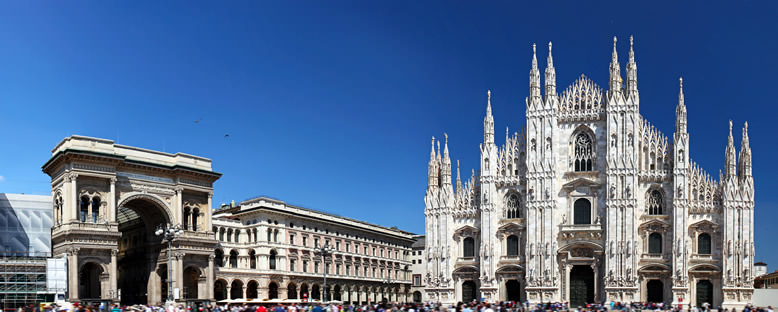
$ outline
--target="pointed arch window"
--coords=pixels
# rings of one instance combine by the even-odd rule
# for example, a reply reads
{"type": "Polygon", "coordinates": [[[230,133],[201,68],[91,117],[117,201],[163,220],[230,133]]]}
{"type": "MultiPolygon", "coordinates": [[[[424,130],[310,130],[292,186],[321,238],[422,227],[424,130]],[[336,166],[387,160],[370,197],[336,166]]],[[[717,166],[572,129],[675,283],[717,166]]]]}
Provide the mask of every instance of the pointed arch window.
{"type": "Polygon", "coordinates": [[[80,199],[80,210],[79,221],[82,222],[86,222],[87,220],[88,212],[90,203],[90,199],[86,196],[82,196],[80,199]]]}
{"type": "Polygon", "coordinates": [[[99,218],[100,207],[101,205],[101,198],[96,196],[92,198],[92,207],[91,218],[93,223],[97,223],[99,218]]]}
{"type": "Polygon", "coordinates": [[[506,203],[505,218],[511,219],[516,218],[521,218],[520,209],[520,199],[517,193],[513,193],[508,196],[506,203]]]}
{"type": "Polygon", "coordinates": [[[579,132],[575,137],[574,142],[574,171],[578,172],[591,171],[593,170],[594,149],[593,146],[592,139],[587,133],[583,132],[579,132]]]}
{"type": "Polygon", "coordinates": [[[707,233],[703,233],[698,236],[698,254],[703,255],[710,255],[711,253],[711,236],[707,233]]]}
{"type": "Polygon", "coordinates": [[[646,201],[648,213],[650,215],[663,215],[663,196],[659,190],[654,189],[654,190],[649,191],[646,201]]]}
{"type": "Polygon", "coordinates": [[[649,236],[649,253],[652,254],[661,254],[662,252],[662,235],[658,233],[651,233],[649,236]]]}

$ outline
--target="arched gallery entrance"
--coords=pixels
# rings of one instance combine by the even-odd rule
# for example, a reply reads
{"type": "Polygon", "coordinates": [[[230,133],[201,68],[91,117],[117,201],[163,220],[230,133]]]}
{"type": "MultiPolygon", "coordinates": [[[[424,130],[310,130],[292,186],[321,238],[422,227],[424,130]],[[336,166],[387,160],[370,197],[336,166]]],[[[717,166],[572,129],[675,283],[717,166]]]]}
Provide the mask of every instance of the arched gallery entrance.
{"type": "Polygon", "coordinates": [[[416,303],[421,303],[422,301],[422,295],[420,291],[415,291],[413,294],[413,302],[416,303]]]}
{"type": "MultiPolygon", "coordinates": [[[[160,252],[167,252],[167,245],[162,243],[162,238],[154,233],[157,227],[168,223],[168,218],[164,208],[147,197],[138,197],[125,202],[118,208],[116,217],[121,237],[119,241],[119,251],[117,257],[118,279],[118,287],[121,292],[121,305],[146,304],[155,298],[148,298],[149,291],[154,289],[154,277],[160,252]]],[[[167,290],[167,274],[166,269],[160,282],[159,288],[167,290]]],[[[167,293],[160,293],[160,301],[166,300],[167,293]]]]}
{"type": "Polygon", "coordinates": [[[471,280],[469,280],[462,283],[462,302],[472,302],[472,301],[477,299],[476,292],[476,283],[471,280]]]}
{"type": "Polygon", "coordinates": [[[570,289],[570,307],[574,308],[579,306],[584,307],[588,303],[594,302],[594,273],[591,267],[587,265],[575,265],[570,272],[570,281],[569,285],[570,289]]]}
{"type": "Polygon", "coordinates": [[[214,299],[218,301],[221,300],[227,299],[227,283],[223,280],[218,280],[215,282],[214,289],[214,299]]]}
{"type": "Polygon", "coordinates": [[[663,287],[664,289],[663,283],[659,280],[650,280],[646,283],[647,293],[647,302],[657,303],[664,302],[663,293],[663,287]]]}
{"type": "Polygon", "coordinates": [[[93,263],[85,263],[79,272],[79,293],[81,298],[86,299],[99,299],[101,296],[101,285],[100,276],[104,273],[102,268],[100,265],[93,263]]]}
{"type": "Polygon", "coordinates": [[[521,288],[521,287],[520,283],[516,280],[508,280],[505,285],[506,287],[506,299],[507,301],[511,301],[520,302],[521,288]]]}

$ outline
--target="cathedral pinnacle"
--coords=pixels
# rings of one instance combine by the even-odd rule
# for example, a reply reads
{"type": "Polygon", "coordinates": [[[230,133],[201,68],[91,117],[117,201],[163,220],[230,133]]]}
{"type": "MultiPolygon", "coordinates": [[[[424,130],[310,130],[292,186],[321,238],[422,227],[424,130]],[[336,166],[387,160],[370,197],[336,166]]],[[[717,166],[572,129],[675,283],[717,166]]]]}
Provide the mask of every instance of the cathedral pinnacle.
{"type": "Polygon", "coordinates": [[[610,80],[609,78],[610,91],[609,89],[610,94],[621,92],[621,87],[622,79],[620,75],[620,66],[618,60],[617,47],[616,49],[617,39],[615,35],[613,38],[613,47],[612,60],[610,66],[610,80]]]}
{"type": "Polygon", "coordinates": [[[726,149],[725,162],[726,160],[725,171],[727,179],[736,177],[736,157],[732,132],[733,125],[731,119],[729,122],[729,129],[728,144],[726,149]]]}
{"type": "Polygon", "coordinates": [[[676,132],[681,133],[685,133],[687,130],[687,115],[686,108],[684,103],[683,82],[682,76],[679,80],[680,87],[678,98],[678,104],[676,110],[676,132]]]}
{"type": "Polygon", "coordinates": [[[491,103],[491,92],[489,89],[487,92],[487,108],[486,115],[484,121],[484,143],[494,143],[494,122],[492,114],[491,103]]]}
{"type": "Polygon", "coordinates": [[[545,73],[545,92],[547,98],[551,96],[556,96],[556,78],[555,69],[553,65],[552,47],[552,43],[549,41],[549,52],[547,60],[547,67],[545,73]]]}
{"type": "Polygon", "coordinates": [[[462,189],[462,185],[460,175],[460,164],[458,159],[457,162],[457,170],[456,185],[455,194],[459,194],[460,193],[462,189]]]}
{"type": "Polygon", "coordinates": [[[541,102],[540,89],[540,77],[538,68],[537,63],[536,50],[536,46],[533,42],[532,48],[533,50],[532,63],[532,67],[530,71],[530,75],[529,80],[530,87],[529,94],[530,94],[529,105],[531,107],[539,106],[541,102]]]}
{"type": "Polygon", "coordinates": [[[742,131],[742,135],[741,148],[739,157],[740,163],[739,162],[738,172],[740,175],[741,181],[748,183],[752,183],[749,179],[745,179],[752,176],[752,163],[751,150],[749,145],[748,128],[748,123],[744,122],[744,127],[742,131]]]}
{"type": "Polygon", "coordinates": [[[632,97],[637,98],[638,94],[637,85],[637,67],[635,61],[633,46],[633,36],[630,36],[630,42],[629,59],[627,65],[627,90],[628,94],[632,97]]]}
{"type": "Polygon", "coordinates": [[[436,137],[432,136],[431,149],[430,160],[431,162],[435,160],[436,157],[435,152],[435,148],[434,150],[435,144],[435,138],[436,137]]]}

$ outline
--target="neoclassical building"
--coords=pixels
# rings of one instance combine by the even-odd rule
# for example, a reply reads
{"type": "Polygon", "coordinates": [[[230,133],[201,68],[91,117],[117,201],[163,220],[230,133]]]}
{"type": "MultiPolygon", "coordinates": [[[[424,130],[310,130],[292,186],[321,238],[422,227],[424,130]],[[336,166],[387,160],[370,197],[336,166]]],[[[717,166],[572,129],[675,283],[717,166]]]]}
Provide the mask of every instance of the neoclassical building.
{"type": "Polygon", "coordinates": [[[215,300],[232,299],[284,299],[333,300],[355,303],[410,300],[411,272],[410,251],[415,239],[411,233],[288,204],[282,201],[265,197],[256,197],[242,202],[238,205],[226,205],[214,211],[212,231],[218,241],[216,249],[214,296],[215,300]],[[322,256],[322,247],[329,247],[330,252],[322,256]],[[326,287],[323,281],[326,269],[326,287]]]}
{"type": "Polygon", "coordinates": [[[693,161],[689,153],[690,139],[682,82],[675,111],[675,131],[669,139],[640,114],[637,68],[631,39],[625,79],[622,78],[615,37],[606,90],[583,75],[559,94],[550,44],[543,85],[534,48],[526,104],[526,127],[512,134],[506,129],[505,141],[497,145],[489,92],[480,153],[480,165],[463,184],[457,167],[456,180],[452,186],[452,167],[446,138],[442,154],[433,136],[425,204],[426,230],[426,264],[425,289],[430,299],[449,302],[477,299],[541,302],[552,301],[570,302],[572,306],[605,301],[643,301],[738,307],[750,301],[753,292],[754,224],[754,187],[747,124],[743,127],[739,155],[735,145],[730,121],[723,170],[716,180],[693,161]]]}
{"type": "Polygon", "coordinates": [[[67,299],[72,302],[108,300],[129,304],[165,302],[171,292],[180,301],[198,299],[212,300],[233,299],[325,299],[324,271],[327,271],[326,298],[347,302],[410,301],[410,252],[415,236],[411,233],[287,204],[278,200],[260,197],[212,210],[213,183],[222,175],[212,170],[210,159],[180,153],[172,154],[116,144],[110,140],[71,135],[53,149],[51,159],[43,165],[43,171],[51,177],[53,206],[52,255],[67,255],[67,299]],[[181,234],[173,239],[170,261],[167,242],[155,233],[159,227],[181,226],[181,234]],[[332,249],[324,262],[321,252],[323,245],[332,249]],[[172,284],[168,278],[168,265],[171,269],[172,284]]]}
{"type": "Polygon", "coordinates": [[[180,153],[172,154],[116,144],[110,140],[78,136],[71,136],[61,141],[52,151],[52,156],[43,166],[43,171],[51,177],[54,223],[51,229],[52,253],[56,255],[67,254],[68,288],[68,300],[72,302],[107,299],[127,304],[165,302],[168,291],[167,267],[172,269],[173,289],[179,289],[179,298],[212,298],[214,280],[214,253],[217,243],[211,232],[211,211],[212,185],[222,174],[212,171],[210,159],[180,153]],[[183,233],[173,241],[171,262],[167,261],[168,246],[161,237],[154,234],[158,226],[172,225],[183,226],[183,233]]]}

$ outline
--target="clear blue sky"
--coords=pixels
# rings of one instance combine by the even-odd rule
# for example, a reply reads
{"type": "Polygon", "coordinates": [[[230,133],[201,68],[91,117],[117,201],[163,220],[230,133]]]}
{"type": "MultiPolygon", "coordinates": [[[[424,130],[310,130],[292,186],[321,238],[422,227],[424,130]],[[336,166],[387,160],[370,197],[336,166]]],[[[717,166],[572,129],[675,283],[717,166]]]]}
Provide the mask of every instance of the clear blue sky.
{"type": "Polygon", "coordinates": [[[55,144],[68,135],[77,134],[113,139],[119,143],[170,152],[183,152],[213,158],[215,170],[225,174],[215,185],[215,203],[237,201],[263,194],[295,204],[420,233],[424,230],[423,207],[430,137],[449,133],[452,158],[461,160],[464,173],[477,165],[487,88],[492,90],[496,130],[523,127],[532,42],[540,44],[540,64],[545,67],[546,43],[552,41],[560,91],[583,73],[605,88],[613,35],[618,35],[621,64],[626,60],[629,34],[634,34],[642,113],[668,136],[672,135],[679,76],[683,76],[689,115],[692,157],[714,176],[723,168],[728,119],[735,121],[738,149],[743,121],[749,120],[756,186],[757,259],[778,265],[778,240],[772,240],[776,216],[778,161],[774,141],[776,108],[775,90],[778,67],[778,8],[775,2],[670,2],[631,7],[629,2],[532,2],[532,6],[500,2],[354,1],[345,2],[251,1],[209,2],[187,1],[7,1],[0,3],[0,137],[4,146],[0,155],[0,192],[46,194],[49,181],[40,169],[55,144]]]}

